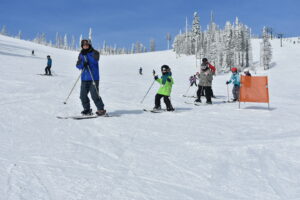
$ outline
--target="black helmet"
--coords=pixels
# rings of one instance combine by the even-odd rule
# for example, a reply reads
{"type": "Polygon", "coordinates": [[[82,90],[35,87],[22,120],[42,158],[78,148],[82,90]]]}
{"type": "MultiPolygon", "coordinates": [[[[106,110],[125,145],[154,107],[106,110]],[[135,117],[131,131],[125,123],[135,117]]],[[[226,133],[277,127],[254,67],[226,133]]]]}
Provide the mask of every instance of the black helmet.
{"type": "Polygon", "coordinates": [[[208,59],[207,58],[203,58],[202,61],[204,63],[208,62],[208,59]]]}
{"type": "Polygon", "coordinates": [[[170,69],[168,65],[162,65],[161,67],[161,71],[165,71],[164,70],[166,71],[170,69]]]}
{"type": "Polygon", "coordinates": [[[50,58],[50,55],[47,55],[47,58],[50,58]]]}
{"type": "Polygon", "coordinates": [[[91,40],[85,39],[84,38],[81,42],[81,48],[83,48],[83,46],[87,44],[87,45],[91,46],[91,40]]]}

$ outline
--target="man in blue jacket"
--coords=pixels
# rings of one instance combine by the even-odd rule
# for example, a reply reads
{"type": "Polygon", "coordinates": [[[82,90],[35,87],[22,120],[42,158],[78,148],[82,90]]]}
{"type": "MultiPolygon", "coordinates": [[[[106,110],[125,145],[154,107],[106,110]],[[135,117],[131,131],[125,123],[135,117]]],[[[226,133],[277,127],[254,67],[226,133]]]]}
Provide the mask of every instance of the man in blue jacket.
{"type": "Polygon", "coordinates": [[[50,55],[47,55],[47,65],[45,69],[45,75],[51,75],[49,76],[53,75],[51,73],[51,69],[50,71],[52,64],[52,58],[51,60],[50,55]]]}
{"type": "Polygon", "coordinates": [[[78,60],[76,66],[78,69],[82,70],[81,81],[81,85],[80,98],[84,109],[81,113],[84,115],[90,115],[92,114],[92,110],[90,107],[90,101],[88,97],[88,93],[90,92],[93,100],[97,108],[96,114],[100,116],[106,114],[106,110],[104,110],[104,105],[102,100],[99,94],[99,79],[100,81],[99,72],[99,67],[98,62],[100,57],[99,52],[94,49],[93,48],[90,41],[85,39],[81,41],[81,45],[82,49],[78,57],[78,60]]]}

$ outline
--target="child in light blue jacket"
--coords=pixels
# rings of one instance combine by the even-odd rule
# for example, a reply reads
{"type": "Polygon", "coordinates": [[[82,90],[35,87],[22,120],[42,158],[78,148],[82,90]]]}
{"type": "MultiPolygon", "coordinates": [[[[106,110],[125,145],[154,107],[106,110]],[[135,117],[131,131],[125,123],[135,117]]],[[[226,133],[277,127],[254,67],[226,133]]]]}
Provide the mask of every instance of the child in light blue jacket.
{"type": "Polygon", "coordinates": [[[225,83],[228,84],[233,83],[233,85],[234,85],[232,90],[233,96],[234,97],[233,101],[239,101],[240,85],[240,75],[237,71],[237,67],[236,69],[235,67],[231,69],[232,73],[230,80],[225,83]]]}

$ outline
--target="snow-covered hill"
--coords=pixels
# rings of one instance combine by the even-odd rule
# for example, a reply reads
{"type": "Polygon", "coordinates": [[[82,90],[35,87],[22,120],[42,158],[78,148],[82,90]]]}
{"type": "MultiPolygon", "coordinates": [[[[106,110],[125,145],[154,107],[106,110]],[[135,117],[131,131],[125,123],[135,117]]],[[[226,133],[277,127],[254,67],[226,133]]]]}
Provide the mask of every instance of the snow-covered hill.
{"type": "MultiPolygon", "coordinates": [[[[300,199],[300,164],[299,160],[300,144],[300,109],[299,105],[300,91],[299,73],[300,53],[300,44],[286,43],[281,49],[279,40],[273,40],[273,68],[267,72],[270,79],[270,89],[271,109],[267,110],[267,104],[241,104],[242,109],[238,109],[238,105],[221,103],[227,96],[226,81],[230,75],[219,75],[214,78],[213,89],[219,99],[213,99],[214,105],[196,107],[184,103],[183,95],[188,87],[188,77],[196,72],[193,56],[176,58],[174,52],[168,51],[132,55],[102,56],[100,60],[101,74],[100,92],[109,113],[120,117],[100,118],[80,121],[72,120],[60,120],[55,116],[77,114],[82,110],[79,97],[79,83],[66,106],[63,102],[79,74],[75,66],[78,53],[42,46],[0,35],[0,200],[134,200],[148,199],[159,200],[237,200],[246,199],[277,200],[293,200],[300,199]],[[139,104],[152,82],[152,69],[158,71],[163,63],[171,66],[175,83],[172,95],[172,102],[177,112],[157,114],[143,112],[141,108],[152,108],[155,94],[158,88],[158,84],[153,88],[143,104],[139,104]],[[44,70],[48,53],[53,59],[54,77],[39,76],[44,70]],[[144,68],[144,76],[138,75],[139,66],[144,68]],[[31,56],[31,49],[35,50],[36,56],[31,56]]],[[[253,57],[256,64],[259,58],[259,40],[253,40],[253,57]]],[[[196,88],[190,91],[191,96],[196,88]]]]}

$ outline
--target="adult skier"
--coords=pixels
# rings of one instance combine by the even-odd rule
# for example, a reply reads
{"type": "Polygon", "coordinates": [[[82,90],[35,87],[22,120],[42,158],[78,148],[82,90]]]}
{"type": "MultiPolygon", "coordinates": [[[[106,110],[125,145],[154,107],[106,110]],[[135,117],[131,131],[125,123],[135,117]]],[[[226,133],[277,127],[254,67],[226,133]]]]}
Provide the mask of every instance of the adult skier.
{"type": "Polygon", "coordinates": [[[213,78],[213,73],[211,69],[207,63],[202,63],[201,66],[201,71],[199,75],[199,81],[197,93],[197,99],[195,100],[196,104],[197,102],[200,103],[201,101],[201,95],[203,91],[205,91],[206,103],[208,104],[212,104],[211,98],[212,96],[212,91],[211,87],[213,78]]]}
{"type": "Polygon", "coordinates": [[[231,83],[233,83],[233,85],[234,85],[232,90],[233,96],[234,97],[233,101],[239,101],[240,84],[240,75],[237,70],[238,69],[234,67],[232,68],[231,69],[232,73],[231,77],[229,81],[226,81],[226,83],[227,85],[231,83]]]}
{"type": "MultiPolygon", "coordinates": [[[[214,66],[209,63],[207,58],[203,58],[202,60],[202,64],[207,64],[211,70],[212,71],[212,75],[215,75],[216,70],[215,66],[214,66]]],[[[211,88],[211,96],[214,98],[216,98],[213,93],[213,91],[211,88]]],[[[202,96],[204,96],[203,94],[202,96]]]]}
{"type": "Polygon", "coordinates": [[[52,60],[50,56],[51,55],[47,55],[47,65],[45,69],[45,75],[52,75],[51,73],[51,69],[50,71],[52,64],[52,60]]]}
{"type": "Polygon", "coordinates": [[[157,78],[159,77],[154,73],[154,78],[160,85],[160,87],[155,97],[155,106],[153,110],[161,110],[161,101],[160,103],[161,98],[163,98],[166,105],[167,111],[174,111],[174,109],[169,98],[171,93],[172,87],[172,86],[174,83],[172,76],[172,74],[169,66],[167,65],[163,65],[162,67],[161,65],[161,70],[162,74],[161,78],[157,78]]]}
{"type": "Polygon", "coordinates": [[[98,64],[100,55],[98,51],[95,50],[92,46],[91,41],[85,39],[81,41],[81,47],[82,49],[78,57],[78,60],[76,66],[78,69],[82,70],[81,80],[81,84],[80,97],[84,111],[80,112],[84,115],[92,115],[92,110],[90,107],[90,101],[88,97],[88,93],[90,92],[93,100],[97,108],[96,114],[99,116],[105,115],[106,114],[106,110],[104,110],[104,105],[102,99],[99,94],[99,82],[100,78],[99,73],[99,66],[98,64]]]}

